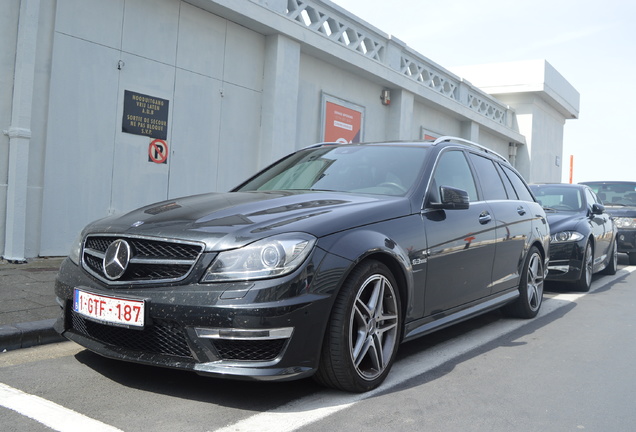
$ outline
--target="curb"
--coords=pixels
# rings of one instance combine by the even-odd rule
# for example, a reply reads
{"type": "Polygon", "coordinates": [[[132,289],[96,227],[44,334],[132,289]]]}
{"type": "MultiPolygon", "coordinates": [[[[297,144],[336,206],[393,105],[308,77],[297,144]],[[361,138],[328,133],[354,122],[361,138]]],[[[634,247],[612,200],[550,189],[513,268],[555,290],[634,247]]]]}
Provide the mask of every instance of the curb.
{"type": "Polygon", "coordinates": [[[9,325],[0,326],[0,353],[6,351],[46,344],[63,341],[67,340],[57,333],[53,328],[56,319],[48,319],[39,321],[20,323],[9,325]]]}

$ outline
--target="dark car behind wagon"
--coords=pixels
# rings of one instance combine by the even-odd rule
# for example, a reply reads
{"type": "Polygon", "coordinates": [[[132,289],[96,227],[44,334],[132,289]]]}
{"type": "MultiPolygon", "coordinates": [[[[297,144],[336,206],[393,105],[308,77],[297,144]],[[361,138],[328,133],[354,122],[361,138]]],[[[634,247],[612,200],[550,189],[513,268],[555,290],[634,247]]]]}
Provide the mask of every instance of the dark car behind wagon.
{"type": "Polygon", "coordinates": [[[549,222],[551,235],[550,242],[550,257],[547,280],[569,283],[575,290],[586,292],[590,290],[593,273],[615,274],[617,270],[617,231],[611,218],[597,197],[588,186],[574,184],[538,184],[530,186],[536,198],[543,206],[549,222]]]}
{"type": "Polygon", "coordinates": [[[599,197],[613,218],[618,230],[618,251],[624,253],[628,254],[630,265],[636,265],[636,182],[620,181],[597,181],[593,182],[581,182],[590,187],[599,197]]]}
{"type": "Polygon", "coordinates": [[[321,144],[299,150],[271,165],[228,193],[214,193],[173,199],[89,224],[82,232],[68,259],[63,262],[54,288],[63,312],[55,327],[62,335],[106,357],[146,364],[194,371],[203,375],[243,379],[280,380],[311,376],[324,385],[355,392],[367,391],[380,385],[392,367],[399,343],[499,307],[512,316],[534,318],[542,304],[543,282],[549,250],[549,230],[543,208],[535,201],[522,178],[504,158],[476,144],[445,136],[432,143],[321,144]]]}

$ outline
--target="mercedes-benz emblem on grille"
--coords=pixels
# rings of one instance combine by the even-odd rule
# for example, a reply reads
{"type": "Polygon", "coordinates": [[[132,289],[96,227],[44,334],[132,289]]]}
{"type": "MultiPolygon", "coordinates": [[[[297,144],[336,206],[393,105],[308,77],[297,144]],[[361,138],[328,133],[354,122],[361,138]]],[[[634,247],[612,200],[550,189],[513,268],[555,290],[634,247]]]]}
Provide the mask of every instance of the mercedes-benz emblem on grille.
{"type": "Polygon", "coordinates": [[[106,250],[103,262],[103,267],[104,273],[108,279],[115,280],[121,277],[127,269],[131,256],[131,249],[129,244],[125,240],[118,239],[111,243],[106,250]]]}

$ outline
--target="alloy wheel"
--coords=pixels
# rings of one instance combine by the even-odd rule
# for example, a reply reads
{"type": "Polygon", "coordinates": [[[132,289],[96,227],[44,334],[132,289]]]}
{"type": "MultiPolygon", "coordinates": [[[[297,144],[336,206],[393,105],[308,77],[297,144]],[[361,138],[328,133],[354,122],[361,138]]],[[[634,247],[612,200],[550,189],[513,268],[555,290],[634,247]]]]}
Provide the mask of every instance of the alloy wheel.
{"type": "Polygon", "coordinates": [[[373,274],[363,282],[358,291],[351,311],[349,343],[351,359],[358,375],[365,380],[372,380],[381,375],[390,362],[396,345],[398,341],[398,307],[394,288],[387,278],[379,274],[373,274]]]}

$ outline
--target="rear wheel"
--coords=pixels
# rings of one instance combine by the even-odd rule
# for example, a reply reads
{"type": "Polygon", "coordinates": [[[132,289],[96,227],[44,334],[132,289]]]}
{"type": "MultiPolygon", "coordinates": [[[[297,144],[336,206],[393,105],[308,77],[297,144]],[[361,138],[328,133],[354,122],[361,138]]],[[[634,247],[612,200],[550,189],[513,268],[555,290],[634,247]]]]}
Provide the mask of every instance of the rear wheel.
{"type": "Polygon", "coordinates": [[[520,295],[515,301],[503,307],[503,312],[510,316],[521,318],[532,318],[537,315],[542,303],[544,284],[544,266],[543,257],[536,246],[532,246],[529,251],[524,264],[520,280],[519,289],[520,295]]]}
{"type": "Polygon", "coordinates": [[[364,392],[376,388],[384,381],[394,361],[401,335],[402,317],[399,295],[395,279],[387,267],[378,261],[367,261],[354,270],[343,286],[336,300],[323,344],[319,368],[314,377],[320,384],[352,392],[364,392]]]}
{"type": "Polygon", "coordinates": [[[636,252],[632,252],[628,254],[629,261],[629,265],[636,265],[636,252]]]}
{"type": "Polygon", "coordinates": [[[580,278],[573,284],[576,291],[588,292],[591,286],[593,269],[593,250],[592,245],[588,242],[585,247],[585,249],[582,263],[581,264],[581,271],[580,278]]]}

